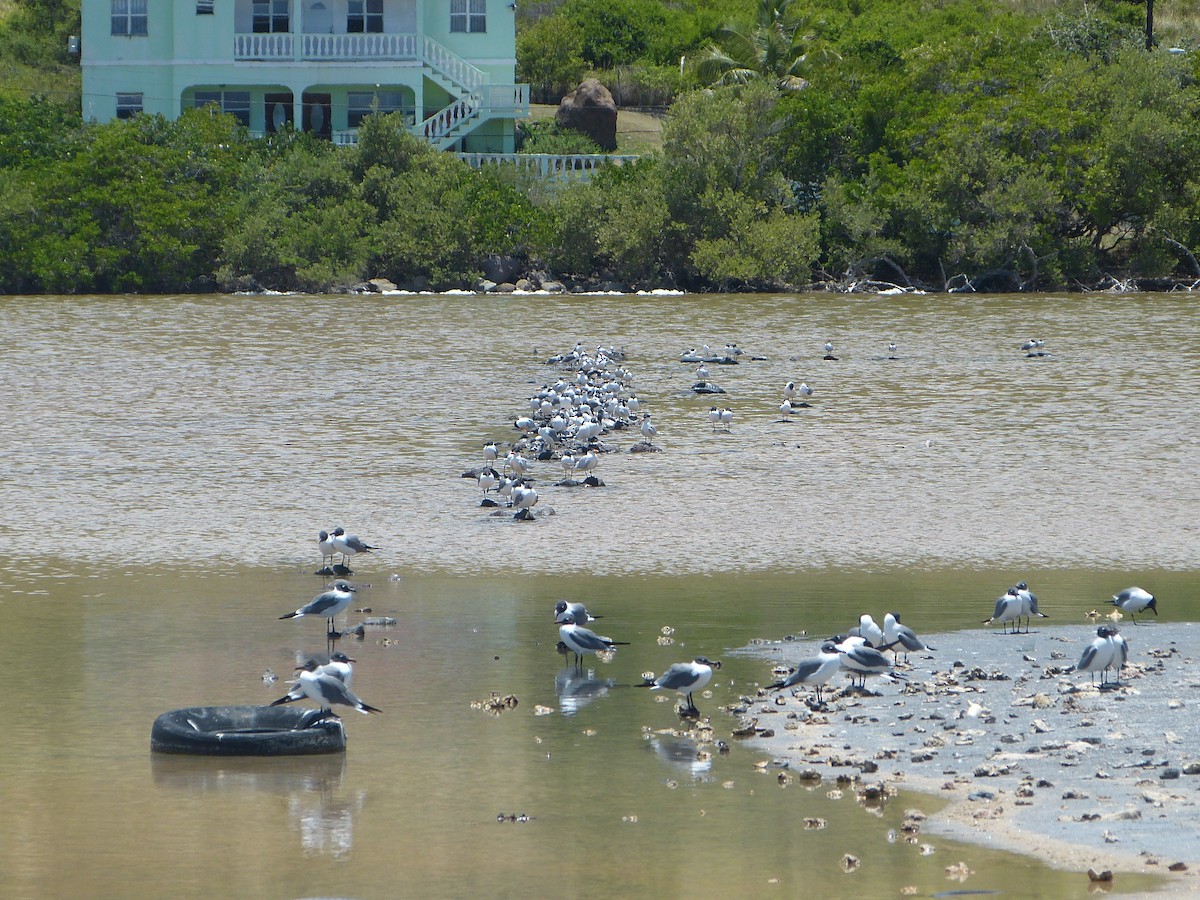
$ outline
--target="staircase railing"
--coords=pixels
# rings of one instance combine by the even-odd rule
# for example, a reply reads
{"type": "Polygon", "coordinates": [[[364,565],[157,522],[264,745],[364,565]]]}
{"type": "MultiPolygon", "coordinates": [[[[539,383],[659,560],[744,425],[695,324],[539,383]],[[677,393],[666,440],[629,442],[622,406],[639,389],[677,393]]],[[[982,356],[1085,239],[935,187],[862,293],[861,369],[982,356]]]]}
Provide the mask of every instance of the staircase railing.
{"type": "Polygon", "coordinates": [[[489,79],[484,72],[428,36],[424,36],[422,44],[422,62],[460,88],[460,94],[465,94],[476,90],[489,79]]]}

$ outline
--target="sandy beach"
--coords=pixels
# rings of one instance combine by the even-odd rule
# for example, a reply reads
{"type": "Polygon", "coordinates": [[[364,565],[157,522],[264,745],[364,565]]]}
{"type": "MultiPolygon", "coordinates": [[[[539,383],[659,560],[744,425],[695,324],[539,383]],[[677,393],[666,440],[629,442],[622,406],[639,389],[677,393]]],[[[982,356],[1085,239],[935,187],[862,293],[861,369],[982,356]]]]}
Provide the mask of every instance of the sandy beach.
{"type": "MultiPolygon", "coordinates": [[[[772,692],[762,688],[732,709],[740,731],[792,777],[857,777],[862,787],[913,790],[937,795],[950,803],[923,823],[920,830],[1037,856],[1057,867],[1081,871],[1144,872],[1173,877],[1170,894],[1200,894],[1200,734],[1193,707],[1200,704],[1196,646],[1200,624],[1158,622],[1150,615],[1142,626],[1123,619],[1118,627],[1131,648],[1119,685],[1093,686],[1090,675],[1072,671],[1086,646],[1096,637],[1096,625],[1034,625],[1032,633],[1004,634],[992,628],[920,636],[934,651],[913,655],[896,669],[905,681],[868,680],[867,692],[851,691],[846,673],[835,674],[820,705],[809,686],[772,692]]],[[[820,641],[808,639],[759,642],[746,650],[783,668],[817,654],[820,641]]],[[[773,682],[766,665],[761,686],[773,682]]]]}

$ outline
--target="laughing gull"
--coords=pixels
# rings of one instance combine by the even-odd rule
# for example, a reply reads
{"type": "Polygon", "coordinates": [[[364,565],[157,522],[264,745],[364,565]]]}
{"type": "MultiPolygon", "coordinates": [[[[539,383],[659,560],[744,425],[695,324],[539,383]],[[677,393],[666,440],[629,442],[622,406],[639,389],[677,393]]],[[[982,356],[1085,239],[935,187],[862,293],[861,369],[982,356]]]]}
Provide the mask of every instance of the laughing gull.
{"type": "Polygon", "coordinates": [[[498,486],[500,479],[500,475],[494,468],[487,466],[480,471],[477,476],[477,483],[484,495],[498,486]]]}
{"type": "Polygon", "coordinates": [[[333,544],[327,531],[321,530],[318,535],[318,548],[322,554],[322,559],[323,565],[332,565],[334,557],[337,551],[333,544]]]}
{"type": "Polygon", "coordinates": [[[653,439],[657,434],[657,429],[652,423],[650,414],[646,414],[643,418],[640,425],[640,432],[647,444],[652,443],[653,439]]]}
{"type": "Polygon", "coordinates": [[[660,689],[677,691],[686,698],[687,705],[679,708],[680,714],[686,716],[698,716],[699,712],[693,701],[693,693],[701,690],[709,683],[714,670],[721,667],[720,661],[711,661],[705,657],[699,656],[688,662],[673,664],[661,675],[640,685],[655,690],[660,689]]]}
{"type": "Polygon", "coordinates": [[[332,531],[331,541],[335,549],[342,554],[344,562],[348,564],[350,557],[358,553],[367,553],[380,548],[368,544],[361,540],[357,535],[347,534],[343,528],[339,526],[332,531]]]}
{"type": "Polygon", "coordinates": [[[305,696],[319,704],[323,711],[332,714],[331,707],[336,704],[349,706],[364,714],[382,711],[365,703],[355,695],[341,679],[318,664],[315,659],[309,659],[301,669],[298,685],[305,696]]]}
{"type": "Polygon", "coordinates": [[[314,597],[312,601],[293,612],[283,615],[279,619],[299,618],[310,616],[323,616],[327,618],[327,635],[334,636],[334,618],[348,607],[357,589],[344,580],[339,579],[330,584],[330,589],[314,597]]]}
{"type": "MultiPolygon", "coordinates": [[[[869,643],[872,647],[877,648],[884,643],[884,636],[883,631],[877,624],[869,614],[861,614],[857,634],[864,640],[869,643]]],[[[852,629],[851,636],[855,633],[852,629]]]]}
{"type": "Polygon", "coordinates": [[[575,623],[588,623],[600,618],[591,614],[583,603],[560,600],[556,603],[555,612],[555,623],[563,624],[569,621],[575,623]]]}
{"type": "Polygon", "coordinates": [[[532,508],[538,502],[539,496],[537,491],[531,487],[518,484],[511,489],[511,504],[517,511],[514,515],[514,519],[523,520],[529,520],[533,519],[532,508]]]}
{"type": "Polygon", "coordinates": [[[842,668],[850,674],[852,686],[857,682],[857,686],[865,690],[866,676],[871,675],[892,675],[892,665],[881,652],[868,645],[862,637],[848,636],[837,642],[835,648],[840,655],[842,668]]]}
{"type": "MultiPolygon", "coordinates": [[[[320,671],[330,674],[337,678],[348,687],[352,681],[353,671],[350,664],[356,661],[340,651],[331,655],[329,662],[320,665],[320,671]]],[[[297,678],[291,690],[284,696],[268,705],[275,706],[297,701],[303,699],[306,695],[297,678]]],[[[296,672],[304,671],[307,661],[306,664],[295,668],[296,672]]]]}
{"type": "Polygon", "coordinates": [[[1020,615],[1026,619],[1026,633],[1028,633],[1032,616],[1048,617],[1048,615],[1040,612],[1038,608],[1038,597],[1030,591],[1026,582],[1022,581],[1015,585],[1012,589],[1017,595],[1021,603],[1020,615]]]}
{"type": "Polygon", "coordinates": [[[1006,593],[997,599],[993,615],[982,623],[988,625],[998,620],[1004,628],[1004,633],[1008,633],[1008,622],[1015,622],[1013,633],[1018,633],[1023,604],[1015,588],[1009,588],[1006,593]]]}
{"type": "Polygon", "coordinates": [[[841,669],[841,656],[836,645],[829,640],[821,644],[819,656],[799,662],[794,672],[781,681],[768,686],[770,690],[781,690],[803,684],[813,685],[818,703],[823,700],[823,687],[835,673],[841,669]]]}
{"type": "Polygon", "coordinates": [[[583,656],[611,650],[617,646],[629,644],[626,642],[615,641],[610,638],[598,635],[594,632],[577,624],[573,616],[564,616],[560,628],[560,638],[567,648],[576,654],[577,666],[582,667],[583,656]]]}
{"type": "Polygon", "coordinates": [[[1127,656],[1127,645],[1123,637],[1118,643],[1115,638],[1119,636],[1115,627],[1108,625],[1102,625],[1097,628],[1097,636],[1084,651],[1076,668],[1077,671],[1090,673],[1093,685],[1095,681],[1095,673],[1101,672],[1101,687],[1107,682],[1107,672],[1115,663],[1118,668],[1117,680],[1119,681],[1120,669],[1124,664],[1127,656]]]}
{"type": "Polygon", "coordinates": [[[1137,586],[1123,590],[1112,598],[1112,603],[1123,612],[1129,614],[1133,619],[1135,625],[1137,625],[1136,614],[1142,612],[1148,608],[1158,615],[1155,596],[1137,586]]]}
{"type": "Polygon", "coordinates": [[[720,423],[721,416],[720,411],[716,406],[711,406],[707,415],[714,432],[717,430],[717,427],[720,423]]]}
{"type": "Polygon", "coordinates": [[[884,616],[884,642],[879,646],[879,650],[892,649],[898,658],[901,648],[906,658],[910,652],[914,652],[937,649],[922,642],[913,630],[900,622],[899,613],[889,612],[884,616]]]}

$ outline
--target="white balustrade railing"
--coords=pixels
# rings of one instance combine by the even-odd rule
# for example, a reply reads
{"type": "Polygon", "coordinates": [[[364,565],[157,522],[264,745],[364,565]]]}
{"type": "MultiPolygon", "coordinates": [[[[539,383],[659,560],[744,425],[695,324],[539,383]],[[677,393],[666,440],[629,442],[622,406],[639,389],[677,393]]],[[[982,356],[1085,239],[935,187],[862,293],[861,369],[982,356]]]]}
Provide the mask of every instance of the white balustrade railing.
{"type": "Polygon", "coordinates": [[[416,132],[431,144],[438,145],[453,130],[459,125],[478,115],[482,101],[477,94],[472,94],[444,108],[417,125],[416,132]]]}
{"type": "Polygon", "coordinates": [[[529,84],[486,84],[480,90],[484,109],[496,115],[519,117],[527,116],[529,111],[529,84]]]}
{"type": "Polygon", "coordinates": [[[293,34],[280,32],[278,33],[250,33],[234,35],[234,58],[241,60],[270,60],[293,59],[293,34]]]}
{"type": "Polygon", "coordinates": [[[417,38],[416,34],[398,33],[387,34],[371,33],[367,34],[302,34],[302,57],[307,60],[323,61],[329,60],[417,60],[417,38]]]}
{"type": "Polygon", "coordinates": [[[634,163],[640,158],[635,155],[600,154],[531,154],[509,153],[457,153],[458,157],[474,168],[482,168],[488,165],[512,165],[520,171],[544,180],[569,179],[585,180],[604,166],[634,163]]]}
{"type": "Polygon", "coordinates": [[[474,91],[488,80],[484,72],[457,55],[430,37],[424,36],[422,43],[422,61],[465,91],[474,91]]]}

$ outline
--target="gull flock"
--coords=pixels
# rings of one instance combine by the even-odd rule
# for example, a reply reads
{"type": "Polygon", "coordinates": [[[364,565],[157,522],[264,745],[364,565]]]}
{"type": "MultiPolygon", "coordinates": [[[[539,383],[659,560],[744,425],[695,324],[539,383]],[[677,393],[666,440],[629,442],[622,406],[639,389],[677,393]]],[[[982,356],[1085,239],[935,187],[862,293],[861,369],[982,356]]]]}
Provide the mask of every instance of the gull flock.
{"type": "MultiPolygon", "coordinates": [[[[481,507],[520,522],[532,522],[554,513],[549,507],[538,508],[542,497],[534,474],[539,465],[559,473],[553,488],[605,487],[597,472],[603,455],[614,451],[613,436],[625,432],[641,436],[629,452],[657,452],[658,429],[645,403],[639,399],[624,349],[599,345],[589,351],[581,340],[570,350],[545,360],[561,372],[528,397],[523,411],[511,420],[516,439],[501,443],[488,439],[482,447],[480,464],[463,473],[481,492],[481,507]]],[[[829,684],[838,673],[845,673],[851,690],[866,691],[867,678],[903,683],[910,654],[936,652],[891,610],[879,625],[865,613],[853,627],[819,642],[817,653],[782,672],[767,687],[771,692],[810,687],[818,705],[824,703],[829,684]]],[[[280,619],[325,618],[329,650],[340,636],[334,620],[348,609],[358,589],[348,579],[353,558],[380,549],[339,527],[318,532],[317,547],[323,560],[318,575],[334,576],[327,589],[280,619]]],[[[1074,670],[1100,678],[1101,688],[1118,685],[1130,646],[1115,625],[1119,617],[1158,612],[1156,597],[1137,586],[1113,594],[1113,623],[1100,625],[1074,670]]],[[[275,704],[309,698],[327,716],[337,704],[365,713],[381,711],[361,701],[350,689],[353,658],[332,652],[324,662],[311,657],[295,668],[299,674],[292,689],[275,704]]],[[[563,600],[556,605],[554,620],[559,627],[559,652],[574,655],[576,670],[591,655],[610,660],[623,642],[598,634],[587,627],[597,619],[582,604],[563,600]]],[[[684,701],[677,710],[682,718],[698,717],[694,696],[707,686],[722,663],[702,655],[670,666],[663,674],[643,673],[642,688],[678,693],[684,701]]],[[[999,624],[1002,634],[1028,633],[1033,618],[1049,618],[1023,580],[999,595],[985,625],[999,624]]],[[[747,356],[734,343],[715,351],[707,345],[680,353],[679,363],[696,366],[693,393],[725,393],[709,380],[710,367],[737,365],[747,356]]],[[[783,387],[778,422],[790,422],[795,411],[813,408],[814,389],[806,382],[789,380],[783,387]]],[[[733,408],[709,406],[706,418],[713,431],[732,431],[733,408]]],[[[1028,357],[1046,357],[1045,341],[1030,339],[1019,346],[1028,357]]],[[[823,360],[838,361],[832,341],[825,341],[823,360]]],[[[899,360],[897,345],[889,341],[884,359],[899,360]]]]}

